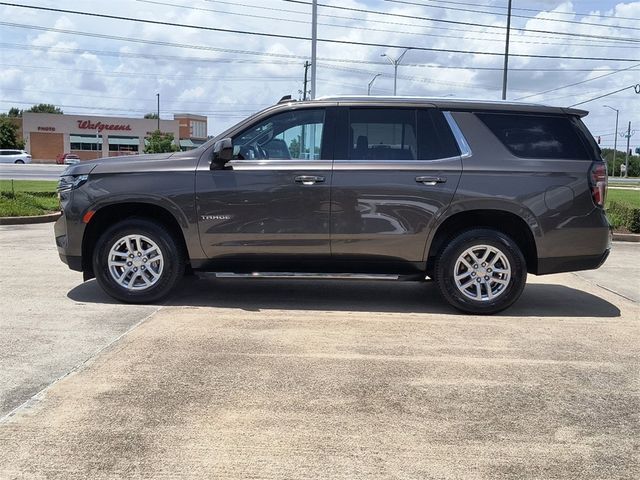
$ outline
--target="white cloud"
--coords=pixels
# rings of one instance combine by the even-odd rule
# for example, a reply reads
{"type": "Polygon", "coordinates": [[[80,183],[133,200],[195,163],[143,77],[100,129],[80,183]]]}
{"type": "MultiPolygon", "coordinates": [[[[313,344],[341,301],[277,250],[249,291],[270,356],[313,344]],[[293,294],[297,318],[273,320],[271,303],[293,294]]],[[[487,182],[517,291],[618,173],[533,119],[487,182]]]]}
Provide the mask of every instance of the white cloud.
{"type": "MultiPolygon", "coordinates": [[[[60,105],[68,112],[139,116],[156,109],[156,93],[160,93],[163,118],[179,111],[210,115],[210,133],[217,133],[251,112],[272,104],[285,94],[297,95],[302,86],[304,60],[310,56],[310,42],[145,24],[7,7],[1,7],[0,14],[5,21],[135,39],[193,45],[201,48],[181,48],[2,26],[2,41],[13,45],[2,49],[0,76],[0,110],[42,102],[60,105]],[[266,52],[264,56],[242,54],[237,51],[266,52]],[[193,57],[209,61],[193,61],[193,57]]],[[[504,16],[387,2],[327,0],[335,5],[400,14],[411,18],[320,8],[318,37],[383,44],[502,53],[505,30],[423,21],[420,16],[504,27],[504,16]]],[[[58,0],[54,7],[229,29],[309,37],[311,24],[285,20],[310,21],[310,8],[278,0],[244,0],[243,4],[267,8],[245,7],[231,2],[158,0],[199,9],[122,0],[92,4],[90,9],[73,0],[58,0]],[[254,18],[251,14],[276,19],[254,18]]],[[[502,56],[470,55],[412,50],[406,55],[398,72],[398,94],[499,99],[502,82],[502,56]],[[420,68],[414,64],[442,65],[461,69],[420,68]],[[479,70],[488,67],[499,70],[479,70]]],[[[537,7],[539,12],[513,11],[535,19],[513,18],[512,27],[639,39],[638,31],[619,27],[640,26],[640,22],[619,17],[640,18],[640,2],[617,3],[607,0],[589,3],[548,0],[521,4],[526,8],[537,7]],[[611,18],[576,15],[587,9],[592,13],[615,16],[611,18]],[[548,18],[576,21],[580,24],[554,22],[548,18]]],[[[364,94],[373,75],[382,73],[371,91],[376,94],[391,94],[393,83],[393,68],[380,54],[399,55],[403,50],[320,42],[318,46],[319,60],[317,94],[364,94]],[[345,59],[345,62],[331,62],[326,59],[345,59]]],[[[603,75],[595,69],[617,69],[630,66],[629,62],[545,59],[510,56],[509,99],[529,95],[603,75]],[[524,68],[582,69],[586,71],[520,71],[524,68]]],[[[593,56],[609,58],[639,58],[637,44],[557,35],[528,34],[516,29],[511,32],[511,54],[593,56]]],[[[526,100],[565,106],[638,82],[638,70],[617,74],[526,100]]],[[[631,90],[583,106],[592,111],[586,121],[595,135],[613,131],[612,112],[602,107],[603,102],[621,109],[621,124],[640,121],[639,96],[631,90]]],[[[497,8],[482,8],[500,13],[497,8]]]]}

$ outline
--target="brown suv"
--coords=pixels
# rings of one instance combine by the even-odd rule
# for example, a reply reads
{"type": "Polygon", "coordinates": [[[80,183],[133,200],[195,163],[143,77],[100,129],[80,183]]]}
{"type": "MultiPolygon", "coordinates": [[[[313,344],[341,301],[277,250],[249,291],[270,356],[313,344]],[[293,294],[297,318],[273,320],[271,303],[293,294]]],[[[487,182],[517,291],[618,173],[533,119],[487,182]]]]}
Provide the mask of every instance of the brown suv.
{"type": "Polygon", "coordinates": [[[334,97],[302,102],[286,100],[248,118],[193,151],[85,162],[65,170],[59,186],[63,215],[56,225],[56,240],[61,257],[73,269],[84,271],[86,279],[95,276],[107,293],[125,302],[155,302],[169,293],[188,267],[195,271],[389,274],[401,279],[434,279],[445,299],[460,311],[489,314],[507,308],[521,295],[528,273],[541,274],[596,268],[606,259],[610,248],[610,228],[603,208],[607,185],[606,168],[596,144],[581,120],[586,111],[528,104],[414,98],[334,97]]]}

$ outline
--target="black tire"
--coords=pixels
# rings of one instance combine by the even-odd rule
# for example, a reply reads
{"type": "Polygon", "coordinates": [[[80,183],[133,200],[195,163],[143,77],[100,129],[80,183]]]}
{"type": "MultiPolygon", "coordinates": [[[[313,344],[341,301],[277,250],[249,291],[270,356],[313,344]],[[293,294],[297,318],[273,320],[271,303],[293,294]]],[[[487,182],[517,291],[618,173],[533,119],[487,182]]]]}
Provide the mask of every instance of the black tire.
{"type": "MultiPolygon", "coordinates": [[[[435,279],[439,290],[443,297],[455,308],[466,313],[487,315],[499,312],[511,306],[520,296],[526,283],[527,271],[525,258],[517,245],[510,237],[499,231],[487,228],[477,228],[462,232],[452,239],[437,257],[435,265],[435,279]],[[475,300],[466,295],[456,284],[455,275],[457,262],[463,253],[474,246],[490,246],[502,253],[508,262],[511,271],[508,283],[504,286],[494,284],[495,288],[501,289],[493,300],[486,295],[491,287],[487,285],[478,286],[482,300],[475,300]]],[[[473,277],[470,276],[462,282],[472,280],[477,282],[478,277],[474,270],[468,270],[473,277]]],[[[473,283],[465,290],[471,294],[477,294],[475,283],[473,283]]],[[[491,278],[490,275],[483,278],[491,278]]],[[[493,275],[500,276],[494,272],[493,275]]]]}
{"type": "MultiPolygon", "coordinates": [[[[93,257],[93,268],[97,281],[104,291],[115,299],[128,303],[152,303],[162,299],[170,293],[183,276],[185,268],[185,253],[179,240],[163,226],[143,218],[131,218],[122,221],[109,228],[101,235],[96,244],[93,257]],[[162,254],[163,266],[158,278],[150,287],[142,287],[138,290],[131,290],[119,284],[110,272],[108,263],[110,250],[117,244],[119,240],[129,235],[141,235],[153,241],[162,254]]],[[[138,278],[135,282],[140,283],[144,279],[138,278]]],[[[139,268],[144,270],[144,265],[139,268]]]]}
{"type": "Polygon", "coordinates": [[[16,164],[22,164],[26,163],[22,160],[19,159],[14,162],[16,164]]]}

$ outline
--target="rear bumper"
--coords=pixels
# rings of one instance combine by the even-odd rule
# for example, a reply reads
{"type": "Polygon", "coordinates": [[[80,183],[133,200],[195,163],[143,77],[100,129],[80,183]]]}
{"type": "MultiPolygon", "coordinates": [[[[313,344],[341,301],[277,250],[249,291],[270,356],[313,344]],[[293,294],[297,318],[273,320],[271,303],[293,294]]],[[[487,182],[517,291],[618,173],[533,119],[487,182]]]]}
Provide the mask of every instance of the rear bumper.
{"type": "Polygon", "coordinates": [[[543,258],[538,260],[538,269],[537,274],[541,275],[584,270],[597,269],[605,262],[609,255],[611,249],[607,249],[602,254],[589,256],[556,257],[550,258],[543,258]]]}

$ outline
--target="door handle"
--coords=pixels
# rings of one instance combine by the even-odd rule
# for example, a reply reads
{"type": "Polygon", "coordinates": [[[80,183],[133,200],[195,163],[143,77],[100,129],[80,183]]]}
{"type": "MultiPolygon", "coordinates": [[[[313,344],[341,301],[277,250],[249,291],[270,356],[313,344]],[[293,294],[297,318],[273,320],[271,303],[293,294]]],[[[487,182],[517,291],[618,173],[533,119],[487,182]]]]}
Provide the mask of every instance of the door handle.
{"type": "Polygon", "coordinates": [[[433,186],[440,183],[444,183],[447,181],[447,177],[430,176],[418,176],[414,178],[416,182],[424,184],[424,185],[433,186]]]}
{"type": "Polygon", "coordinates": [[[304,185],[312,185],[316,183],[320,183],[324,182],[325,178],[322,176],[300,175],[302,176],[296,176],[294,180],[295,180],[296,183],[300,183],[304,185]]]}

